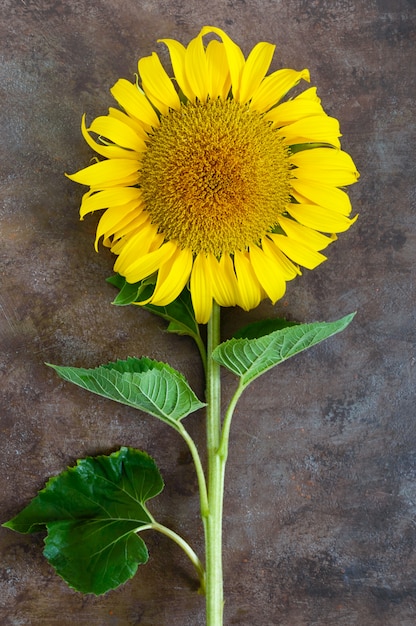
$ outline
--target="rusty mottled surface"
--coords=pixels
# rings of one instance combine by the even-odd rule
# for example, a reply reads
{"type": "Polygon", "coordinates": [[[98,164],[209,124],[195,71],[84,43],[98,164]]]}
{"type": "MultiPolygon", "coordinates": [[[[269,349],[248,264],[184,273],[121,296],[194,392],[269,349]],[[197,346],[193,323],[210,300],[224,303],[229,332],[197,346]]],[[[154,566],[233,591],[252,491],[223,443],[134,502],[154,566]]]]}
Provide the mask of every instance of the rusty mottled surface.
{"type": "MultiPolygon", "coordinates": [[[[331,320],[357,309],[355,321],[344,333],[262,377],[242,399],[233,425],[225,516],[226,625],[410,626],[416,623],[415,522],[415,273],[415,0],[236,0],[203,2],[195,0],[2,0],[0,17],[1,171],[0,327],[1,421],[1,522],[16,514],[48,479],[83,455],[109,452],[124,444],[145,449],[156,458],[166,481],[166,492],[151,505],[156,517],[184,534],[198,549],[202,548],[194,473],[181,440],[163,424],[60,382],[44,362],[91,366],[120,357],[145,354],[169,362],[187,375],[200,397],[203,389],[201,368],[192,341],[164,335],[162,322],[141,310],[111,307],[112,288],[104,282],[113,265],[109,254],[93,252],[94,217],[78,223],[81,189],[62,176],[87,164],[91,155],[78,130],[84,110],[90,120],[113,104],[108,90],[119,77],[132,78],[138,58],[155,50],[157,37],[174,37],[187,43],[205,23],[221,26],[248,52],[259,39],[278,43],[273,67],[308,67],[328,112],[341,120],[344,148],[352,154],[363,177],[350,193],[361,219],[330,248],[328,262],[289,285],[286,298],[273,308],[266,303],[249,314],[227,309],[223,316],[224,338],[245,322],[276,313],[303,321],[331,320]]],[[[196,594],[193,570],[177,548],[166,539],[147,535],[152,557],[129,584],[103,597],[83,597],[66,587],[42,558],[42,536],[23,536],[1,528],[0,621],[3,626],[131,626],[203,625],[203,599],[196,594]]],[[[200,417],[190,417],[189,428],[199,442],[205,433],[200,417]]],[[[231,391],[234,379],[224,375],[224,389],[231,391]]]]}

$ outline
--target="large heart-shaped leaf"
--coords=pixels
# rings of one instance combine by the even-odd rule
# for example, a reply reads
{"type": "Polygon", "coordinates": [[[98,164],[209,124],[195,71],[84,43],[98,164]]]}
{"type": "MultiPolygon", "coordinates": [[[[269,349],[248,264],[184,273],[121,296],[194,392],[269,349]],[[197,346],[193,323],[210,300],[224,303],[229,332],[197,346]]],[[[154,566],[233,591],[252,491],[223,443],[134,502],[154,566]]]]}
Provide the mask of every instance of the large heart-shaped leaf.
{"type": "Polygon", "coordinates": [[[146,453],[130,448],[124,447],[109,456],[88,457],[78,461],[77,465],[52,478],[25,509],[3,526],[22,533],[37,532],[46,528],[48,532],[45,542],[44,555],[62,578],[72,587],[83,593],[102,594],[120,585],[133,576],[138,566],[148,560],[148,553],[145,543],[136,533],[143,527],[154,521],[145,505],[146,501],[160,493],[163,488],[163,482],[156,464],[146,453]]]}
{"type": "Polygon", "coordinates": [[[140,359],[130,357],[125,361],[120,360],[116,362],[90,369],[51,365],[61,378],[97,394],[146,412],[162,420],[172,426],[191,413],[201,408],[205,405],[199,401],[182,374],[166,364],[144,357],[140,359]]]}
{"type": "Polygon", "coordinates": [[[341,319],[331,323],[321,322],[306,324],[300,324],[284,328],[258,338],[252,339],[243,338],[230,340],[219,345],[214,351],[212,356],[215,360],[238,376],[245,387],[253,380],[273,367],[298,353],[315,345],[346,328],[355,315],[351,314],[341,319]]]}

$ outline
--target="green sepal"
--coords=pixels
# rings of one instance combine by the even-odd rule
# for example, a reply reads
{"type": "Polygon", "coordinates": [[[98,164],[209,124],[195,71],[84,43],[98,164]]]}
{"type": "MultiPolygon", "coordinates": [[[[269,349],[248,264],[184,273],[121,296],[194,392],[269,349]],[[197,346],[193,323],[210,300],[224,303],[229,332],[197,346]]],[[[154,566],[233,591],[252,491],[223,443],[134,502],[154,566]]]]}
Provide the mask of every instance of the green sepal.
{"type": "Polygon", "coordinates": [[[306,150],[308,150],[320,148],[327,148],[336,149],[332,144],[319,142],[311,142],[309,143],[304,143],[296,144],[289,146],[290,153],[293,154],[306,150]]]}
{"type": "Polygon", "coordinates": [[[126,360],[121,360],[91,369],[52,365],[47,364],[54,369],[61,378],[99,395],[146,412],[175,427],[177,422],[193,412],[205,406],[197,397],[182,374],[168,365],[145,357],[139,359],[130,357],[126,360]]]}
{"type": "Polygon", "coordinates": [[[135,574],[138,566],[148,561],[148,553],[145,543],[136,533],[143,527],[155,521],[145,506],[146,501],[160,493],[164,484],[154,460],[144,452],[130,448],[124,447],[109,456],[88,457],[77,461],[77,465],[50,479],[45,486],[24,510],[3,526],[21,533],[30,533],[47,530],[45,541],[44,555],[60,576],[73,588],[83,593],[102,594],[121,585],[135,574]]]}
{"type": "Polygon", "coordinates": [[[353,319],[355,312],[334,322],[321,322],[295,325],[278,330],[270,334],[253,339],[242,338],[238,339],[234,338],[219,345],[212,354],[212,358],[239,377],[242,385],[246,386],[259,376],[285,360],[315,345],[346,328],[353,319]]]}
{"type": "Polygon", "coordinates": [[[280,318],[270,318],[250,323],[234,333],[233,338],[240,339],[238,338],[255,339],[270,334],[274,331],[300,324],[299,322],[291,321],[280,318]]]}
{"type": "Polygon", "coordinates": [[[154,279],[150,278],[133,284],[128,282],[120,275],[117,274],[107,279],[107,282],[118,288],[119,292],[113,302],[114,305],[121,306],[126,306],[136,302],[143,301],[150,297],[154,288],[154,279]]]}
{"type": "MultiPolygon", "coordinates": [[[[200,338],[199,326],[195,319],[191,298],[189,290],[186,287],[177,298],[167,306],[157,306],[150,304],[139,305],[143,308],[161,317],[169,323],[167,332],[182,335],[188,335],[198,342],[200,338]]],[[[144,301],[151,296],[154,289],[154,278],[147,279],[134,284],[129,284],[121,275],[117,274],[106,280],[120,290],[113,302],[113,304],[121,306],[137,303],[144,301]]]]}

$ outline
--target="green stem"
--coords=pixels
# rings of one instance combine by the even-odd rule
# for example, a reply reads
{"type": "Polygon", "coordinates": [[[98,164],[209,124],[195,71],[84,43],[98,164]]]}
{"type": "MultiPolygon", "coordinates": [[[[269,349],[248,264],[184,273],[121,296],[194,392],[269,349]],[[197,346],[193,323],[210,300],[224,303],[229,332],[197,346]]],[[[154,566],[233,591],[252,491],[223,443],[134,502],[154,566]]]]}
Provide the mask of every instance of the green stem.
{"type": "Polygon", "coordinates": [[[204,518],[208,513],[209,509],[207,489],[204,471],[202,465],[198,450],[193,440],[181,422],[178,422],[175,428],[183,438],[187,444],[191,454],[194,464],[198,482],[201,514],[204,518]]]}
{"type": "Polygon", "coordinates": [[[226,461],[228,454],[229,437],[231,424],[232,419],[235,407],[244,390],[246,386],[242,384],[240,379],[239,384],[230,402],[225,415],[222,430],[221,438],[219,448],[219,453],[222,458],[226,461]]]}
{"type": "Polygon", "coordinates": [[[204,342],[199,334],[195,335],[197,334],[193,335],[194,340],[198,348],[201,359],[203,365],[204,373],[206,376],[207,368],[207,355],[205,346],[204,342]]]}
{"type": "Polygon", "coordinates": [[[193,564],[198,574],[200,585],[200,593],[205,594],[205,570],[200,560],[194,551],[186,541],[179,535],[170,529],[154,521],[141,527],[138,532],[145,530],[153,530],[157,531],[173,540],[187,555],[193,564]]]}
{"type": "Polygon", "coordinates": [[[219,450],[221,438],[221,409],[220,366],[212,358],[212,353],[219,344],[220,340],[220,307],[214,302],[211,318],[208,323],[207,346],[207,451],[208,473],[208,515],[201,510],[205,532],[206,562],[206,626],[223,626],[223,603],[222,542],[222,521],[225,463],[225,458],[219,450]]]}

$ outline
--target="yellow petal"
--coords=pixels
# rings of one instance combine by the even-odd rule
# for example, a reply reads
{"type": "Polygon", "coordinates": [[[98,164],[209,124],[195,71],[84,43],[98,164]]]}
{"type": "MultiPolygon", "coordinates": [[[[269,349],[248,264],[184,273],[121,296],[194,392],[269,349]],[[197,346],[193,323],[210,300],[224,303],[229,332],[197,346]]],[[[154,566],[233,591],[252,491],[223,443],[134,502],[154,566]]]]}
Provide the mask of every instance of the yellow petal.
{"type": "Polygon", "coordinates": [[[262,247],[264,252],[274,260],[278,269],[285,281],[291,280],[302,273],[297,265],[296,265],[285,255],[281,251],[269,238],[265,237],[262,241],[262,247]]]}
{"type": "Polygon", "coordinates": [[[295,99],[280,104],[264,114],[264,120],[273,122],[274,127],[279,127],[294,123],[298,120],[307,117],[311,117],[324,114],[322,107],[319,102],[307,99],[295,99]]]}
{"type": "Polygon", "coordinates": [[[289,238],[294,239],[315,250],[319,251],[325,248],[336,239],[335,235],[328,237],[308,227],[298,223],[294,220],[283,216],[279,216],[279,224],[283,229],[289,238]]]}
{"type": "Polygon", "coordinates": [[[258,280],[273,304],[284,295],[286,288],[286,283],[279,271],[279,267],[270,256],[266,255],[262,249],[255,245],[250,247],[249,255],[251,263],[258,280]]]}
{"type": "MultiPolygon", "coordinates": [[[[104,234],[102,241],[103,246],[110,248],[112,252],[116,255],[120,253],[124,246],[127,238],[123,236],[123,232],[126,232],[128,236],[133,236],[139,231],[141,227],[140,220],[134,220],[134,218],[128,222],[126,217],[126,226],[122,227],[120,224],[120,230],[115,233],[108,232],[104,234]]],[[[141,214],[143,221],[145,221],[145,217],[141,214]]]]}
{"type": "Polygon", "coordinates": [[[137,153],[130,151],[124,149],[117,146],[106,146],[101,143],[96,142],[89,134],[90,129],[86,128],[85,120],[86,118],[85,113],[82,117],[81,128],[82,134],[85,140],[90,147],[99,154],[107,158],[126,158],[137,159],[137,153]]]}
{"type": "Polygon", "coordinates": [[[129,116],[142,122],[151,127],[157,128],[159,125],[159,120],[155,111],[146,96],[139,90],[137,86],[124,79],[119,79],[110,91],[115,99],[126,112],[129,116]]]}
{"type": "MultiPolygon", "coordinates": [[[[146,149],[146,145],[143,139],[126,123],[108,116],[100,116],[93,121],[90,127],[90,131],[94,132],[106,138],[116,145],[131,150],[138,152],[142,152],[146,149]]],[[[124,117],[128,119],[126,115],[124,117]]]]}
{"type": "Polygon", "coordinates": [[[213,297],[211,281],[206,257],[204,253],[199,253],[194,260],[190,281],[190,285],[191,297],[196,319],[198,323],[206,324],[210,319],[212,308],[212,301],[213,297]]]}
{"type": "Polygon", "coordinates": [[[234,256],[234,262],[237,279],[238,296],[237,303],[240,307],[247,311],[257,307],[261,300],[261,292],[260,285],[247,255],[244,253],[237,251],[234,256]]]}
{"type": "Polygon", "coordinates": [[[201,102],[205,102],[208,95],[208,74],[206,57],[201,35],[190,41],[186,50],[185,57],[185,67],[187,80],[193,93],[198,99],[201,102]]]}
{"type": "Polygon", "coordinates": [[[230,72],[231,82],[234,98],[238,99],[242,72],[245,62],[244,56],[238,45],[234,43],[228,35],[221,29],[211,26],[202,27],[200,34],[200,37],[212,32],[218,35],[222,41],[225,49],[229,71],[230,72]]]}
{"type": "Polygon", "coordinates": [[[154,237],[149,246],[149,252],[151,252],[158,249],[163,243],[165,239],[165,237],[163,233],[157,233],[154,237]]]}
{"type": "Polygon", "coordinates": [[[352,184],[358,180],[359,174],[350,155],[341,150],[328,148],[318,148],[310,150],[304,150],[291,155],[290,159],[291,163],[297,167],[293,172],[294,176],[299,179],[316,181],[336,187],[340,187],[352,184]]]}
{"type": "Polygon", "coordinates": [[[340,145],[339,138],[341,135],[339,128],[339,123],[337,119],[324,115],[319,115],[301,119],[291,124],[279,128],[276,132],[284,138],[284,142],[288,145],[293,145],[301,143],[328,143],[339,149],[340,145]]]}
{"type": "Polygon", "coordinates": [[[326,257],[320,253],[306,246],[302,243],[296,240],[290,238],[283,235],[270,233],[269,236],[282,252],[292,260],[297,263],[311,270],[321,263],[326,260],[326,257]]]}
{"type": "Polygon", "coordinates": [[[109,189],[92,193],[90,191],[83,195],[80,210],[80,218],[83,219],[86,214],[97,210],[106,209],[115,206],[120,206],[135,200],[139,201],[141,198],[141,190],[133,187],[109,189]]]}
{"type": "Polygon", "coordinates": [[[340,213],[327,208],[311,204],[300,204],[290,203],[287,208],[287,212],[301,224],[313,228],[322,232],[333,233],[343,232],[349,229],[351,225],[355,222],[358,216],[350,219],[340,213]]]}
{"type": "Polygon", "coordinates": [[[151,244],[154,238],[157,234],[157,227],[151,223],[149,216],[147,214],[147,220],[141,225],[139,230],[131,236],[123,238],[121,242],[120,249],[115,266],[116,271],[126,276],[126,272],[141,258],[149,253],[151,244]]]}
{"type": "Polygon", "coordinates": [[[221,306],[228,307],[237,305],[238,293],[237,282],[232,261],[229,255],[222,255],[219,262],[211,253],[207,257],[207,261],[211,277],[213,298],[221,306]]]}
{"type": "Polygon", "coordinates": [[[320,103],[321,101],[317,94],[317,88],[315,87],[308,87],[310,88],[306,89],[296,96],[293,100],[294,101],[301,100],[305,99],[314,101],[315,102],[320,103]]]}
{"type": "Polygon", "coordinates": [[[170,259],[176,250],[176,245],[172,242],[167,242],[157,249],[142,256],[134,262],[129,265],[121,271],[117,267],[117,261],[114,267],[115,271],[120,273],[125,276],[126,280],[131,283],[135,283],[148,277],[158,271],[160,267],[170,259]]]}
{"type": "Polygon", "coordinates": [[[68,176],[71,180],[84,185],[88,185],[92,187],[97,187],[106,188],[118,185],[123,186],[127,186],[136,184],[138,179],[138,165],[136,161],[129,159],[110,159],[96,163],[68,176]]]}
{"type": "Polygon", "coordinates": [[[348,217],[351,211],[351,203],[347,194],[340,189],[316,182],[291,179],[292,190],[292,194],[299,203],[313,203],[340,213],[348,217]]]}
{"type": "Polygon", "coordinates": [[[116,233],[122,229],[134,219],[139,222],[139,217],[143,212],[143,206],[138,206],[137,202],[134,201],[124,205],[111,207],[111,209],[107,209],[101,217],[97,227],[95,243],[95,249],[98,250],[98,241],[103,236],[107,239],[111,236],[116,236],[116,233]]]}
{"type": "Polygon", "coordinates": [[[310,79],[308,70],[297,71],[290,69],[281,69],[265,77],[253,94],[250,103],[250,108],[259,112],[263,112],[267,111],[274,106],[285,96],[287,92],[295,86],[303,79],[309,82],[310,79]]]}
{"type": "Polygon", "coordinates": [[[112,119],[116,119],[128,125],[136,134],[142,141],[146,142],[148,139],[148,134],[154,130],[144,123],[129,116],[124,112],[117,108],[113,107],[109,107],[108,112],[108,116],[112,119]]]}
{"type": "Polygon", "coordinates": [[[192,252],[188,249],[182,249],[177,248],[172,257],[169,258],[167,262],[160,266],[155,289],[152,296],[148,301],[157,306],[166,306],[175,300],[180,294],[184,288],[189,278],[192,268],[192,252]]]}
{"type": "Polygon", "coordinates": [[[167,115],[170,108],[180,110],[180,100],[171,80],[165,71],[156,53],[152,53],[152,55],[140,59],[138,63],[138,68],[141,78],[143,88],[147,96],[152,103],[163,115],[167,115]]]}
{"type": "MultiPolygon", "coordinates": [[[[135,227],[129,228],[129,226],[125,227],[126,236],[121,233],[116,234],[121,236],[117,240],[113,240],[108,247],[110,247],[112,253],[113,253],[117,256],[122,254],[122,253],[133,238],[137,236],[142,236],[143,229],[149,227],[145,220],[142,224],[135,227]]],[[[145,246],[139,251],[135,250],[135,257],[137,258],[160,248],[164,241],[164,236],[153,231],[151,241],[145,241],[145,246]]],[[[107,245],[104,241],[105,245],[107,245]]]]}
{"type": "Polygon", "coordinates": [[[161,39],[157,41],[163,43],[168,47],[175,79],[181,91],[189,101],[195,101],[195,96],[189,84],[185,70],[185,58],[186,48],[181,43],[176,40],[170,39],[161,39]]]}
{"type": "Polygon", "coordinates": [[[241,77],[241,81],[239,97],[239,102],[243,104],[250,100],[264,78],[269,68],[276,46],[266,42],[260,42],[253,48],[248,57],[244,66],[241,77]]]}
{"type": "Polygon", "coordinates": [[[329,169],[345,170],[353,172],[358,176],[353,160],[349,154],[339,149],[322,147],[309,150],[302,150],[291,155],[291,162],[298,167],[308,167],[313,164],[319,167],[329,169]]]}
{"type": "MultiPolygon", "coordinates": [[[[109,232],[105,233],[103,240],[103,245],[111,248],[111,251],[117,255],[121,252],[128,238],[135,236],[142,229],[148,218],[145,211],[141,211],[138,208],[137,214],[127,215],[125,219],[117,225],[117,229],[113,233],[109,232]]],[[[160,247],[163,237],[162,239],[156,247],[160,247]]],[[[153,242],[157,239],[156,235],[153,242]]]]}
{"type": "Polygon", "coordinates": [[[213,40],[208,43],[206,50],[207,70],[209,87],[208,89],[211,99],[221,98],[226,99],[231,86],[231,80],[228,66],[226,53],[224,45],[216,40],[213,40]]]}

